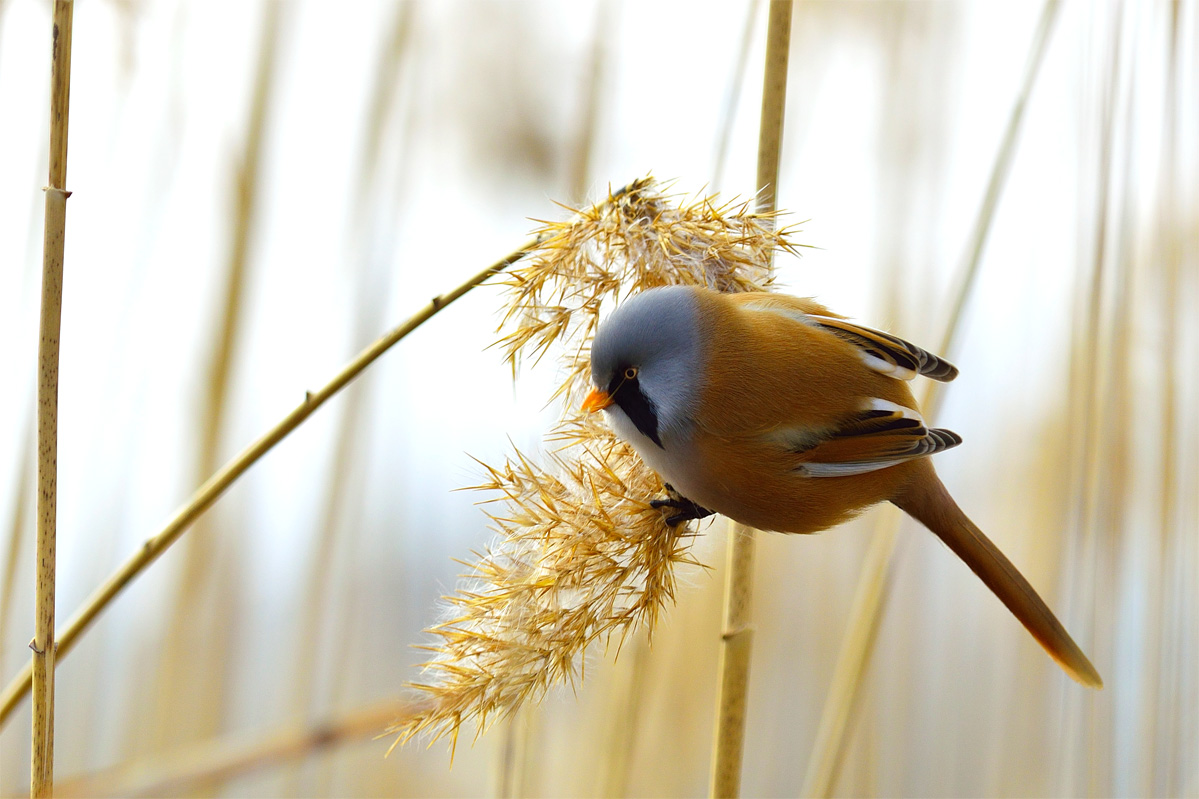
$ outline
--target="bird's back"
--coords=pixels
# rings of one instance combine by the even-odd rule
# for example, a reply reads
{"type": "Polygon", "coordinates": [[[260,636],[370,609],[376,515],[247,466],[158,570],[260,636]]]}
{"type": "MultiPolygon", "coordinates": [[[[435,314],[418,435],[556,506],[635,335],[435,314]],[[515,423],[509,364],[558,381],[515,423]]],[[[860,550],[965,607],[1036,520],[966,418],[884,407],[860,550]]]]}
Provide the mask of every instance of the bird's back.
{"type": "Polygon", "coordinates": [[[699,401],[701,434],[694,437],[694,467],[684,493],[699,504],[761,529],[800,533],[815,532],[840,523],[866,507],[892,497],[911,477],[910,463],[900,463],[863,474],[839,477],[809,477],[800,468],[805,460],[803,442],[827,440],[841,424],[860,414],[864,403],[876,397],[914,410],[916,404],[905,382],[867,368],[855,347],[820,327],[802,321],[802,314],[836,316],[815,302],[781,295],[752,293],[732,295],[699,292],[706,322],[707,360],[699,401]]]}

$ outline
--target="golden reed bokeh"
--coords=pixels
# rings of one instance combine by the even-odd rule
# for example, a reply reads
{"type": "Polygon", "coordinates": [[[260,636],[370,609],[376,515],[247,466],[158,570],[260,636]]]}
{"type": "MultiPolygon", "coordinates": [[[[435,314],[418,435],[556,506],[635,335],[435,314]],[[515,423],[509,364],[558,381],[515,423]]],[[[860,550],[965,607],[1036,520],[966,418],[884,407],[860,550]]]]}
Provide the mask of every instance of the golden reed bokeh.
{"type": "MultiPolygon", "coordinates": [[[[1088,693],[1058,673],[990,595],[927,532],[874,513],[821,537],[759,536],[743,795],[1197,796],[1199,778],[1199,413],[1199,2],[1113,3],[797,3],[777,205],[803,224],[804,258],[780,257],[778,283],[933,349],[953,327],[949,355],[963,374],[937,402],[937,419],[966,439],[938,465],[958,500],[1043,592],[1104,673],[1106,689],[1088,693]]],[[[75,8],[60,388],[57,611],[59,628],[213,472],[306,399],[367,344],[528,239],[529,218],[558,220],[640,175],[679,176],[678,191],[752,197],[766,4],[582,3],[425,2],[204,4],[96,1],[75,8]]],[[[463,568],[494,537],[472,491],[513,448],[545,467],[559,406],[544,407],[570,373],[554,355],[513,375],[494,339],[506,298],[484,285],[432,317],[278,445],[97,617],[55,671],[55,785],[60,794],[694,796],[707,792],[715,710],[725,525],[702,526],[688,553],[709,568],[681,567],[649,644],[639,633],[589,654],[579,681],[477,738],[468,723],[449,769],[449,748],[373,739],[410,707],[429,628],[463,568]]],[[[51,5],[35,0],[3,0],[0,8],[0,405],[0,679],[6,684],[29,663],[34,614],[34,415],[43,197],[48,165],[51,5]]],[[[0,792],[29,790],[30,708],[22,699],[0,729],[0,792]]]]}

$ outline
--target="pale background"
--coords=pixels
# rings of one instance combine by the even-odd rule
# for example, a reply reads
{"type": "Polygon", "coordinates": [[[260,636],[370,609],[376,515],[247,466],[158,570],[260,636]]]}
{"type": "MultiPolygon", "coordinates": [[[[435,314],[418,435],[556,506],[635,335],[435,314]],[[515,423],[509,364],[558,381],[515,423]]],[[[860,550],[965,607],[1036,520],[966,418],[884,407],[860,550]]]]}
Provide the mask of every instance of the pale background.
{"type": "MultiPolygon", "coordinates": [[[[60,623],[218,466],[280,418],[377,335],[522,242],[534,224],[650,171],[688,191],[752,195],[766,4],[755,5],[743,90],[727,115],[750,5],[730,2],[163,2],[80,0],[75,11],[61,378],[58,616],[60,623]],[[210,395],[221,331],[230,346],[227,390],[210,395]],[[263,80],[259,155],[248,141],[256,80],[263,80]],[[241,277],[231,278],[237,218],[248,224],[241,277]],[[239,165],[248,163],[247,204],[237,203],[239,165]],[[732,120],[726,158],[717,162],[724,122],[732,120]]],[[[1103,673],[1108,688],[1096,694],[1071,683],[946,548],[914,524],[903,527],[887,609],[835,793],[847,796],[1199,795],[1199,32],[1199,3],[1070,1],[1058,13],[952,359],[962,368],[936,419],[967,442],[936,461],[957,499],[1042,591],[1103,673]]],[[[500,291],[482,287],[403,342],[267,457],[109,609],[57,671],[57,780],[231,735],[253,738],[403,693],[440,597],[490,534],[467,486],[514,445],[533,452],[558,410],[543,407],[557,377],[551,368],[512,377],[492,349],[500,291]],[[310,617],[305,598],[327,597],[310,617]]],[[[931,347],[941,340],[952,287],[1014,102],[1042,7],[1039,3],[799,2],[796,7],[779,203],[814,248],[779,265],[785,288],[931,347]]],[[[452,771],[444,744],[407,746],[384,761],[385,741],[365,741],[216,786],[202,793],[471,796],[498,793],[495,765],[506,742],[524,745],[520,794],[693,796],[706,791],[715,694],[725,524],[717,521],[695,546],[712,573],[695,571],[647,650],[633,646],[616,662],[594,651],[581,689],[556,691],[540,708],[459,747],[452,771]],[[639,686],[632,725],[613,728],[633,684],[639,686]],[[613,765],[627,738],[632,756],[624,773],[613,765]]],[[[47,166],[50,3],[0,0],[0,419],[0,559],[11,588],[0,621],[0,680],[22,667],[32,633],[33,517],[18,501],[32,501],[33,423],[42,205],[47,166]]],[[[744,794],[793,795],[799,791],[875,516],[824,536],[761,536],[744,794]]],[[[0,791],[28,786],[29,703],[0,731],[0,791]]]]}

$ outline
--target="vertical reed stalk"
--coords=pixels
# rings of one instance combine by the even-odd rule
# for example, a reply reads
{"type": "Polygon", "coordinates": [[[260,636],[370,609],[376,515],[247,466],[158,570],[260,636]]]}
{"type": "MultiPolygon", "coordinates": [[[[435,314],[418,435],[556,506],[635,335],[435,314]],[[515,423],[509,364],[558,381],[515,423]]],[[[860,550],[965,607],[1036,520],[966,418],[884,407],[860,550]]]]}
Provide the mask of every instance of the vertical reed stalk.
{"type": "Polygon", "coordinates": [[[758,213],[768,215],[775,211],[781,152],[791,32],[792,0],[771,0],[767,36],[766,62],[764,76],[758,147],[757,182],[758,199],[756,209],[758,213]]]}
{"type": "MultiPolygon", "coordinates": [[[[836,772],[848,740],[847,733],[851,728],[857,696],[861,692],[889,585],[887,577],[897,541],[896,535],[902,515],[888,514],[880,518],[857,586],[849,621],[808,763],[801,795],[806,797],[829,796],[835,786],[836,772]]],[[[950,295],[950,312],[942,339],[935,352],[951,357],[967,301],[977,280],[981,259],[1002,191],[1009,173],[1026,105],[1038,75],[1060,5],[1060,0],[1046,0],[1026,64],[1021,88],[1009,116],[1004,136],[991,171],[987,187],[966,248],[966,254],[950,295]]],[[[943,384],[931,382],[920,399],[925,418],[931,421],[935,418],[943,384]]]]}
{"type": "Polygon", "coordinates": [[[752,629],[751,625],[755,532],[752,528],[730,521],[728,528],[727,565],[719,671],[720,681],[710,797],[739,797],[748,699],[748,681],[752,650],[752,629]]]}
{"type": "Polygon", "coordinates": [[[58,379],[63,269],[65,243],[66,181],[73,1],[56,0],[53,13],[49,184],[46,190],[39,353],[38,411],[38,468],[35,623],[32,664],[33,711],[32,716],[31,795],[36,798],[53,794],[55,620],[58,379]]]}
{"type": "MultiPolygon", "coordinates": [[[[719,669],[720,681],[710,793],[714,797],[737,797],[740,792],[742,757],[743,753],[752,644],[751,616],[753,587],[754,530],[734,523],[730,525],[722,639],[719,669]]],[[[770,6],[759,135],[757,178],[757,212],[765,214],[774,212],[776,205],[786,93],[792,11],[792,0],[771,0],[770,6]]]]}

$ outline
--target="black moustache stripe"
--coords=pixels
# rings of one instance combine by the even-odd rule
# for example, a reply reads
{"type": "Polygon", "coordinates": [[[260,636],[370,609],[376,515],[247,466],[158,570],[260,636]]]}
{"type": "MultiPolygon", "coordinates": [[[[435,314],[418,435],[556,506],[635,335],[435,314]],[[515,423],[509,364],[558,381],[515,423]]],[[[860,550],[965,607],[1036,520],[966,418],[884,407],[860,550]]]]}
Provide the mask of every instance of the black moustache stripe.
{"type": "Polygon", "coordinates": [[[637,379],[628,380],[621,377],[619,383],[615,382],[608,392],[634,424],[640,432],[660,447],[664,449],[658,434],[659,421],[654,404],[643,393],[637,379]]]}

